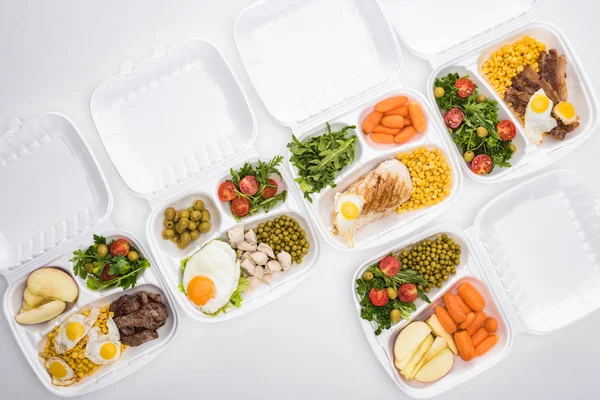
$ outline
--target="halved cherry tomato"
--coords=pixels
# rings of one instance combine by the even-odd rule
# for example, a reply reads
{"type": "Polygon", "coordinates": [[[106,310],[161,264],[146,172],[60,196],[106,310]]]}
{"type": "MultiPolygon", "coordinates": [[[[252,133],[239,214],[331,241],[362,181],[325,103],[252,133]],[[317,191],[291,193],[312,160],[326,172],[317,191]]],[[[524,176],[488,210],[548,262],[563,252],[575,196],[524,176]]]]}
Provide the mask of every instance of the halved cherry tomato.
{"type": "Polygon", "coordinates": [[[118,276],[116,275],[111,275],[109,274],[110,266],[109,264],[106,264],[103,269],[101,275],[101,280],[104,281],[109,281],[114,279],[118,276]]]}
{"type": "Polygon", "coordinates": [[[493,167],[493,163],[492,159],[489,155],[485,154],[479,154],[473,159],[471,163],[471,170],[477,174],[485,174],[490,173],[493,167]]]}
{"type": "Polygon", "coordinates": [[[369,298],[372,304],[379,307],[384,306],[388,303],[389,299],[389,296],[386,289],[379,289],[379,290],[372,287],[369,293],[369,298]]]}
{"type": "Polygon", "coordinates": [[[248,175],[242,179],[239,183],[240,191],[245,194],[250,196],[254,196],[258,191],[260,186],[258,181],[255,176],[250,175],[248,175]]]}
{"type": "Polygon", "coordinates": [[[249,212],[250,208],[250,203],[248,199],[244,197],[239,196],[234,198],[231,204],[231,209],[234,214],[235,215],[239,217],[245,216],[249,212]]]}
{"type": "Polygon", "coordinates": [[[110,254],[114,257],[118,255],[127,256],[130,250],[130,245],[126,240],[121,238],[122,239],[118,239],[110,245],[110,254]]]}
{"type": "Polygon", "coordinates": [[[226,181],[226,182],[221,183],[218,189],[218,196],[220,200],[224,202],[233,200],[236,196],[235,189],[236,189],[234,183],[230,181],[226,181]]]}
{"type": "Polygon", "coordinates": [[[391,256],[386,256],[380,261],[379,268],[386,276],[390,277],[396,275],[400,269],[400,262],[395,257],[391,256]]]}
{"type": "Polygon", "coordinates": [[[497,124],[496,129],[501,139],[506,141],[514,139],[516,136],[516,128],[513,122],[509,120],[502,120],[497,124]]]}
{"type": "Polygon", "coordinates": [[[263,189],[262,196],[265,199],[273,197],[277,192],[278,188],[277,182],[276,181],[272,179],[268,179],[268,183],[271,185],[274,185],[274,187],[266,187],[263,189]]]}
{"type": "Polygon", "coordinates": [[[446,125],[452,129],[456,129],[462,122],[465,116],[463,111],[456,107],[455,107],[451,109],[445,114],[444,118],[446,125]]]}
{"type": "Polygon", "coordinates": [[[475,87],[474,83],[469,79],[465,78],[460,78],[455,82],[455,86],[458,90],[457,94],[458,94],[459,97],[464,98],[468,97],[472,94],[473,94],[475,87]]]}

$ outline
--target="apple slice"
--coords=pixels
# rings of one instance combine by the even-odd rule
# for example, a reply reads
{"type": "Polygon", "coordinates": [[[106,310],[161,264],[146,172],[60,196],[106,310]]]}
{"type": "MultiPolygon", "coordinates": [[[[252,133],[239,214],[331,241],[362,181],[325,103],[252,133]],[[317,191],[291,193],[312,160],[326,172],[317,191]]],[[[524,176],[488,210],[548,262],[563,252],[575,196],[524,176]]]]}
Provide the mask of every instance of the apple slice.
{"type": "Polygon", "coordinates": [[[23,295],[23,299],[31,308],[35,308],[48,302],[52,300],[44,297],[35,295],[31,293],[28,289],[29,288],[25,288],[23,295]]]}
{"type": "Polygon", "coordinates": [[[40,306],[24,312],[15,316],[15,320],[20,324],[29,325],[36,324],[50,320],[61,314],[66,308],[66,303],[59,300],[55,300],[40,306]]]}
{"type": "Polygon", "coordinates": [[[423,356],[419,362],[415,367],[412,372],[408,377],[409,380],[412,380],[418,372],[422,367],[422,366],[426,364],[442,350],[447,347],[447,340],[440,336],[436,336],[435,340],[431,346],[423,356]]]}
{"type": "Polygon", "coordinates": [[[431,332],[431,328],[426,323],[419,321],[408,324],[402,331],[401,331],[396,339],[394,347],[394,357],[397,362],[396,365],[399,369],[403,369],[408,363],[417,350],[420,345],[431,332]]]}
{"type": "Polygon", "coordinates": [[[426,383],[435,382],[443,377],[451,370],[454,365],[454,361],[455,357],[449,348],[445,348],[438,352],[438,354],[421,368],[419,372],[415,375],[415,380],[419,382],[426,383]]]}
{"type": "Polygon", "coordinates": [[[50,267],[44,267],[36,270],[31,273],[27,280],[27,289],[34,295],[50,299],[54,299],[61,300],[65,302],[72,302],[76,300],[78,296],[78,289],[77,285],[73,279],[69,274],[58,268],[50,267]]]}
{"type": "Polygon", "coordinates": [[[429,326],[434,334],[437,336],[443,337],[447,342],[447,344],[451,351],[456,355],[458,355],[458,351],[455,343],[453,338],[443,327],[436,315],[437,314],[432,314],[426,322],[429,326]]]}
{"type": "Polygon", "coordinates": [[[24,311],[28,311],[35,307],[30,306],[28,303],[27,304],[23,298],[22,303],[21,309],[26,310],[24,311]]]}
{"type": "Polygon", "coordinates": [[[429,349],[434,341],[433,335],[429,334],[419,347],[417,351],[410,360],[404,369],[401,370],[401,374],[408,379],[413,372],[416,366],[420,361],[424,355],[429,349]]]}

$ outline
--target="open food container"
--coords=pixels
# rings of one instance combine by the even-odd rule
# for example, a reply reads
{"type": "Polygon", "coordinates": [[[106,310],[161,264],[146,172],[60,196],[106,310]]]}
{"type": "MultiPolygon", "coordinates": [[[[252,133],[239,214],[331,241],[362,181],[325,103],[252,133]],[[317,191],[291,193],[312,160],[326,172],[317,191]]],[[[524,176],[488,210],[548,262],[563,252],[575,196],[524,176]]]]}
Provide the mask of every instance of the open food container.
{"type": "MultiPolygon", "coordinates": [[[[475,0],[462,1],[458,7],[456,3],[424,1],[386,0],[387,11],[395,26],[397,32],[408,48],[416,55],[430,62],[434,70],[427,83],[427,95],[437,110],[437,119],[443,121],[444,116],[436,105],[433,91],[435,79],[457,72],[461,76],[467,75],[478,87],[481,94],[498,101],[499,120],[509,119],[516,125],[517,135],[513,140],[516,150],[509,162],[512,166],[507,168],[495,167],[490,174],[480,175],[474,173],[466,161],[461,161],[465,174],[479,182],[490,183],[514,179],[543,169],[585,142],[591,135],[598,122],[598,103],[589,80],[573,48],[561,31],[554,25],[539,20],[534,13],[535,0],[512,0],[503,2],[500,8],[492,12],[475,0]],[[559,55],[564,55],[567,61],[566,80],[569,101],[574,107],[581,125],[566,135],[563,142],[547,136],[539,146],[531,142],[527,136],[520,118],[495,90],[483,70],[483,65],[495,51],[501,50],[503,46],[514,43],[525,36],[529,36],[546,45],[546,49],[556,49],[559,55]],[[423,25],[436,28],[422,30],[423,25]]],[[[462,159],[462,154],[458,146],[454,144],[449,134],[445,136],[462,159]]]]}
{"type": "Polygon", "coordinates": [[[103,174],[78,131],[67,118],[58,114],[46,113],[24,124],[15,119],[10,125],[9,130],[0,137],[0,182],[4,188],[3,205],[0,217],[0,271],[9,283],[3,300],[4,316],[21,349],[39,380],[51,392],[59,396],[72,396],[85,394],[113,384],[150,362],[172,342],[178,326],[178,315],[174,303],[156,263],[144,245],[131,233],[113,228],[110,218],[113,202],[112,196],[103,174]],[[128,347],[115,364],[103,366],[93,374],[67,387],[54,386],[40,354],[43,350],[47,334],[73,314],[92,307],[104,307],[123,295],[135,293],[141,290],[159,294],[168,314],[165,324],[157,330],[159,337],[138,347],[128,347]],[[123,291],[119,288],[101,291],[93,291],[87,288],[85,282],[73,274],[72,251],[86,248],[92,244],[92,234],[102,235],[108,239],[125,238],[152,264],[139,277],[134,288],[123,291]],[[29,274],[45,266],[57,268],[67,273],[74,281],[78,289],[78,296],[55,318],[38,324],[22,325],[15,321],[15,316],[20,313],[29,274]]]}
{"type": "MultiPolygon", "coordinates": [[[[401,63],[400,48],[386,16],[381,9],[377,0],[361,1],[332,0],[328,1],[306,1],[298,0],[283,2],[264,0],[251,5],[241,12],[235,24],[234,35],[239,53],[250,79],[268,111],[280,123],[291,128],[295,136],[301,141],[327,132],[326,122],[330,123],[333,131],[350,124],[359,127],[349,132],[357,137],[354,162],[339,172],[335,180],[336,188],[328,187],[312,195],[312,202],[302,201],[321,234],[329,244],[339,249],[349,249],[341,235],[334,234],[332,218],[336,194],[343,192],[355,181],[376,168],[380,162],[395,158],[396,154],[411,151],[420,147],[439,149],[452,169],[452,183],[450,195],[435,205],[417,210],[387,216],[356,231],[354,250],[360,250],[376,246],[415,231],[448,208],[457,197],[462,185],[462,177],[455,152],[445,137],[447,132],[435,116],[431,104],[419,92],[404,87],[397,78],[401,63]],[[360,126],[379,101],[394,96],[404,95],[422,105],[428,124],[427,130],[401,145],[376,143],[361,132],[360,126]]],[[[294,179],[298,178],[298,170],[289,160],[292,153],[288,153],[288,165],[294,179]]],[[[303,193],[298,184],[293,184],[293,189],[300,197],[303,193]]]]}
{"type": "Polygon", "coordinates": [[[371,322],[361,319],[361,325],[372,349],[386,371],[402,391],[414,398],[427,398],[438,395],[474,377],[498,363],[510,352],[514,337],[523,332],[534,334],[547,334],[563,328],[588,315],[600,306],[600,276],[598,272],[600,255],[600,208],[585,183],[573,171],[557,170],[530,179],[492,200],[480,210],[473,225],[465,230],[450,226],[438,226],[409,239],[363,264],[357,271],[351,285],[360,319],[360,305],[356,290],[356,282],[368,267],[392,251],[400,250],[420,241],[445,233],[462,247],[461,262],[456,271],[444,285],[430,294],[431,305],[419,300],[416,310],[408,320],[402,320],[377,337],[371,322]],[[424,321],[430,316],[446,291],[455,289],[464,282],[470,282],[486,299],[485,313],[498,321],[498,341],[494,347],[482,356],[466,362],[457,357],[452,371],[433,383],[419,383],[413,380],[406,380],[394,366],[394,343],[400,331],[413,321],[424,321]],[[568,271],[568,279],[564,278],[565,267],[568,271]]]}
{"type": "MultiPolygon", "coordinates": [[[[221,202],[217,194],[220,183],[230,178],[230,167],[237,171],[245,162],[269,161],[258,157],[254,145],[257,131],[256,120],[240,85],[217,48],[204,40],[190,40],[172,48],[159,47],[154,57],[140,64],[126,63],[122,73],[99,86],[91,98],[91,112],[101,139],[120,176],[134,193],[148,201],[152,210],[146,224],[146,232],[151,252],[159,262],[159,267],[166,278],[168,289],[190,317],[201,322],[216,322],[242,315],[272,301],[300,283],[313,268],[319,253],[319,247],[312,226],[301,213],[300,201],[293,193],[267,213],[262,212],[242,219],[245,229],[254,229],[261,223],[282,215],[293,217],[306,233],[311,249],[301,264],[294,264],[290,270],[280,273],[270,284],[262,283],[251,291],[244,292],[242,306],[216,316],[208,316],[199,311],[178,288],[182,279],[181,261],[192,255],[213,239],[226,240],[228,230],[238,225],[228,203],[221,202]],[[183,250],[162,237],[165,210],[170,207],[179,210],[187,208],[196,200],[201,200],[210,214],[211,229],[183,250]]],[[[285,190],[291,181],[283,169],[278,191],[285,190]]]]}

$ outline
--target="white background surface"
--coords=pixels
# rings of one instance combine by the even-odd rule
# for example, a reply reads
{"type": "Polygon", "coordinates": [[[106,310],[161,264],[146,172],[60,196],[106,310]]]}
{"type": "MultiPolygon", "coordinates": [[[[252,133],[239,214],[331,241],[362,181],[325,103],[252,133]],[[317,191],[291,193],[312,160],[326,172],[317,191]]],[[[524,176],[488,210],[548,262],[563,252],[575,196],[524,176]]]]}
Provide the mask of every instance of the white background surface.
{"type": "MultiPolygon", "coordinates": [[[[365,340],[352,302],[351,277],[361,261],[379,252],[381,248],[359,254],[339,252],[323,243],[317,267],[304,283],[277,302],[239,319],[215,325],[200,325],[182,315],[179,333],[172,345],[151,364],[113,386],[89,395],[86,399],[179,398],[297,399],[314,398],[334,398],[355,399],[404,397],[380,366],[365,340]]],[[[261,155],[270,157],[283,151],[291,133],[269,117],[245,75],[234,45],[232,27],[238,12],[253,0],[201,1],[61,1],[1,0],[0,5],[0,126],[5,126],[13,116],[25,121],[47,110],[68,114],[90,145],[107,176],[115,199],[113,219],[117,227],[132,231],[142,238],[148,204],[132,195],[120,179],[102,147],[90,117],[89,100],[94,88],[117,73],[123,61],[147,59],[158,42],[171,46],[191,37],[207,38],[218,46],[246,89],[259,123],[258,147],[261,155]]],[[[575,325],[547,336],[519,335],[509,356],[495,368],[442,396],[446,399],[504,399],[508,398],[571,399],[595,399],[599,398],[600,346],[596,345],[600,328],[600,311],[575,325]]],[[[591,0],[539,0],[535,10],[542,19],[556,23],[568,37],[590,77],[596,92],[600,93],[597,5],[591,0]]],[[[37,380],[5,324],[0,324],[0,398],[5,399],[44,399],[52,397],[37,380]]],[[[433,224],[448,223],[467,228],[481,205],[515,183],[482,186],[467,178],[458,202],[433,224]]],[[[600,197],[600,181],[597,164],[600,138],[596,132],[587,143],[554,166],[574,169],[588,181],[596,197],[600,197]]],[[[423,91],[431,67],[403,49],[402,81],[409,86],[423,91]]],[[[448,21],[448,26],[424,27],[443,30],[469,21],[448,21]]],[[[569,284],[569,265],[564,266],[565,285],[569,284]]],[[[39,199],[40,207],[53,200],[50,196],[39,199]]],[[[0,279],[0,294],[6,290],[6,282],[0,279]]]]}

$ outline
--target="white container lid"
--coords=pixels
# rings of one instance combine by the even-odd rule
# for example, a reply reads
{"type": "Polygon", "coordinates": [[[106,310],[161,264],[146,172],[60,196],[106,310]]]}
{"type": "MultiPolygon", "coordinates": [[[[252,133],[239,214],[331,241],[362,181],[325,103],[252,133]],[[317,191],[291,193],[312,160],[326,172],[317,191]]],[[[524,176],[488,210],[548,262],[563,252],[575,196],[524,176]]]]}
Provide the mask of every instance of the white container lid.
{"type": "Polygon", "coordinates": [[[72,123],[64,116],[48,112],[24,124],[15,119],[7,130],[0,138],[0,186],[2,190],[2,206],[0,210],[0,272],[7,277],[11,276],[27,262],[80,237],[108,220],[113,205],[111,193],[105,179],[88,147],[72,123]]]}
{"type": "Polygon", "coordinates": [[[224,59],[215,46],[204,40],[190,40],[170,49],[158,48],[154,57],[137,65],[132,62],[127,63],[120,74],[99,86],[93,94],[90,105],[92,115],[101,139],[113,163],[124,181],[133,192],[149,200],[155,198],[165,191],[184,184],[201,173],[206,173],[253,147],[256,131],[255,119],[243,92],[224,59]]]}
{"type": "Polygon", "coordinates": [[[461,0],[460,3],[436,0],[422,0],[418,1],[404,0],[384,0],[390,12],[390,16],[398,34],[409,49],[418,57],[432,61],[462,45],[466,45],[473,48],[477,45],[477,40],[486,36],[527,14],[532,10],[536,0],[505,0],[497,4],[488,4],[479,0],[461,0]]]}
{"type": "Polygon", "coordinates": [[[294,127],[314,117],[321,117],[329,111],[348,104],[368,91],[397,77],[400,66],[401,55],[396,38],[385,14],[379,6],[379,0],[338,0],[318,1],[292,0],[288,1],[264,0],[251,5],[241,12],[235,24],[234,35],[239,53],[251,81],[267,109],[278,122],[290,127],[294,127]]]}

